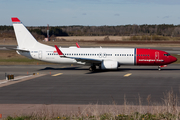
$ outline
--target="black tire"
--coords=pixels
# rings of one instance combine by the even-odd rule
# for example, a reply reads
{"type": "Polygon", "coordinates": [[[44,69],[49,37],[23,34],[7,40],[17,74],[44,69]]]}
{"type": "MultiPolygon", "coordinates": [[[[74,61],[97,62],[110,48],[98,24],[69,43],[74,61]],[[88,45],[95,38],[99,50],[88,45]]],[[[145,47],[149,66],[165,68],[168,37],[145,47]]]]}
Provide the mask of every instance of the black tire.
{"type": "Polygon", "coordinates": [[[161,71],[161,67],[158,67],[158,70],[161,71]]]}
{"type": "Polygon", "coordinates": [[[96,70],[96,66],[91,66],[90,68],[89,66],[89,71],[94,72],[96,70]]]}

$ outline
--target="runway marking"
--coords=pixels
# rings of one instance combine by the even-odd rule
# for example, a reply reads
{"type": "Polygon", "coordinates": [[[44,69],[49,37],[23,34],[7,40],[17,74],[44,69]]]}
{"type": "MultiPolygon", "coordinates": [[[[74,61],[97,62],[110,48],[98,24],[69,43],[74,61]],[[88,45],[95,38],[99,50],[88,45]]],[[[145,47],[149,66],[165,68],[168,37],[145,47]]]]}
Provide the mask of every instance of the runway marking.
{"type": "Polygon", "coordinates": [[[131,73],[127,73],[129,74],[125,74],[124,77],[128,77],[133,74],[131,73]]]}
{"type": "Polygon", "coordinates": [[[52,75],[53,76],[63,75],[62,74],[64,73],[60,73],[52,75]]]}

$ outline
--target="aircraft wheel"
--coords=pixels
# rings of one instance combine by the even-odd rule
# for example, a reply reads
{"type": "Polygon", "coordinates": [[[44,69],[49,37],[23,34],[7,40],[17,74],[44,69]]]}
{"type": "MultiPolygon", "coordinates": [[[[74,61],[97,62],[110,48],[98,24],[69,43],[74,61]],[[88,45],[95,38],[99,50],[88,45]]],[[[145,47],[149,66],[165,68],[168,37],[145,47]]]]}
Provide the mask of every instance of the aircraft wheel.
{"type": "Polygon", "coordinates": [[[89,66],[89,71],[93,71],[92,72],[96,70],[96,66],[91,66],[90,68],[89,66]]]}
{"type": "Polygon", "coordinates": [[[158,70],[161,71],[161,67],[158,67],[158,70]]]}

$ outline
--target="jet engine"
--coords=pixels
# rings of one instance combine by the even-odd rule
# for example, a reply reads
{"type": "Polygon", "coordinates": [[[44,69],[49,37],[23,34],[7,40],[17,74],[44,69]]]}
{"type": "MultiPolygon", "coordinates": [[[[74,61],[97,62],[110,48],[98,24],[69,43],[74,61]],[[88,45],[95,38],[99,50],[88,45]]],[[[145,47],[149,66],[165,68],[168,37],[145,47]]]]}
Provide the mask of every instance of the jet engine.
{"type": "Polygon", "coordinates": [[[101,64],[101,69],[117,69],[118,67],[118,62],[116,61],[103,61],[101,64]]]}

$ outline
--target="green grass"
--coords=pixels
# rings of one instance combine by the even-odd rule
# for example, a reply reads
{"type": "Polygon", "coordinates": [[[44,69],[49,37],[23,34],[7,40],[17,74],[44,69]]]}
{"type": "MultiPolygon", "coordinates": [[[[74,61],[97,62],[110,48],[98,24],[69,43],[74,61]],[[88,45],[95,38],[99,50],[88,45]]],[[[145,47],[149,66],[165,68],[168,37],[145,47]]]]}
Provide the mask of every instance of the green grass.
{"type": "MultiPolygon", "coordinates": [[[[28,116],[18,116],[14,117],[8,116],[8,117],[4,119],[7,120],[175,120],[180,118],[180,117],[174,114],[168,113],[161,114],[163,113],[155,114],[148,113],[142,114],[141,114],[138,112],[134,112],[136,113],[133,113],[129,115],[125,114],[121,114],[115,115],[108,113],[101,114],[97,116],[91,115],[92,116],[85,115],[87,116],[81,115],[75,115],[63,116],[65,115],[59,116],[44,116],[42,117],[34,115],[28,116]]],[[[179,113],[178,115],[180,115],[179,113]]]]}
{"type": "Polygon", "coordinates": [[[25,58],[10,58],[8,59],[0,59],[0,62],[37,62],[38,60],[31,59],[25,58]]]}
{"type": "Polygon", "coordinates": [[[128,38],[125,39],[128,40],[156,40],[154,41],[160,40],[173,41],[180,40],[180,37],[176,37],[164,36],[156,35],[148,36],[150,35],[146,35],[142,36],[132,36],[128,38]]]}
{"type": "Polygon", "coordinates": [[[8,50],[0,50],[0,65],[24,65],[28,64],[29,65],[35,65],[39,64],[37,65],[46,64],[52,64],[54,63],[49,63],[33,59],[30,59],[28,58],[17,54],[16,51],[8,50]]]}

